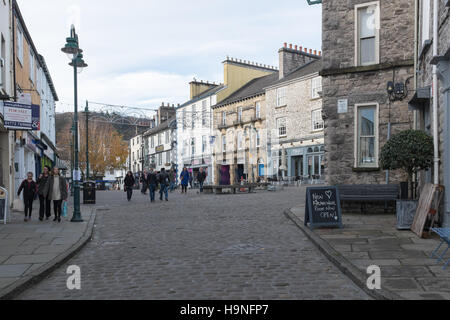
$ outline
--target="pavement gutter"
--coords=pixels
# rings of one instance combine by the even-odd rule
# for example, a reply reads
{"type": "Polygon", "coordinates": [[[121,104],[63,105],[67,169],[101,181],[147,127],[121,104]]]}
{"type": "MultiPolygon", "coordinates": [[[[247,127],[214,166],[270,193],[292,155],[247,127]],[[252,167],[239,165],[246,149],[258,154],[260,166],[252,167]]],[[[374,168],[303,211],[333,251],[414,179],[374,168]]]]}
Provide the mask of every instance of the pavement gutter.
{"type": "Polygon", "coordinates": [[[0,291],[0,300],[11,300],[28,288],[40,282],[55,270],[63,265],[80,251],[91,239],[93,234],[96,217],[96,209],[90,209],[92,212],[90,219],[84,232],[80,240],[73,245],[66,251],[60,254],[56,257],[28,275],[18,280],[1,290],[0,291]]]}
{"type": "Polygon", "coordinates": [[[323,254],[342,272],[354,282],[359,287],[366,293],[373,298],[377,300],[406,300],[394,292],[386,289],[376,290],[370,290],[367,286],[367,281],[368,275],[364,273],[351,263],[319,236],[307,227],[304,226],[304,222],[300,219],[289,209],[284,211],[285,216],[296,224],[323,254]]]}

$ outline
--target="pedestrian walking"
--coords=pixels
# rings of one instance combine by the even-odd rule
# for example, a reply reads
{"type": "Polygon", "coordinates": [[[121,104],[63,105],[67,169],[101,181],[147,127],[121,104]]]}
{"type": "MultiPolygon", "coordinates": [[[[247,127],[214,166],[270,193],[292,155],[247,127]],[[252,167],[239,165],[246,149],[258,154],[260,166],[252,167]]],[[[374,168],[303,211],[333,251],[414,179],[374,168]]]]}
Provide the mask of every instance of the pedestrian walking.
{"type": "Polygon", "coordinates": [[[155,200],[155,194],[158,182],[158,178],[156,174],[153,169],[150,169],[150,171],[147,176],[147,182],[149,190],[150,196],[150,201],[153,203],[155,200]]]}
{"type": "Polygon", "coordinates": [[[48,198],[44,193],[44,191],[50,177],[50,168],[47,166],[45,166],[42,173],[37,181],[38,187],[38,192],[40,205],[39,212],[39,221],[43,221],[45,215],[47,221],[51,216],[51,202],[48,198]]]}
{"type": "Polygon", "coordinates": [[[169,180],[169,176],[165,170],[165,168],[162,168],[160,173],[158,177],[158,181],[160,185],[160,200],[163,201],[163,193],[165,196],[165,200],[168,201],[168,194],[169,180]]]}
{"type": "Polygon", "coordinates": [[[180,177],[182,189],[182,193],[187,193],[187,189],[189,182],[189,172],[188,172],[186,167],[184,167],[182,173],[181,171],[180,177]]]}
{"type": "Polygon", "coordinates": [[[206,173],[203,168],[200,168],[200,170],[197,176],[197,180],[199,184],[200,188],[200,193],[203,193],[203,186],[207,176],[206,173]]]}
{"type": "Polygon", "coordinates": [[[132,172],[130,171],[129,170],[124,180],[124,186],[125,190],[127,193],[127,200],[130,201],[131,201],[133,190],[135,183],[135,179],[132,172]]]}
{"type": "Polygon", "coordinates": [[[28,171],[27,175],[27,179],[23,180],[23,181],[20,186],[18,191],[18,195],[19,197],[22,191],[23,191],[24,210],[25,216],[24,221],[26,222],[30,220],[31,220],[32,211],[33,207],[33,202],[37,193],[37,185],[35,181],[33,179],[33,173],[28,171]]]}
{"type": "Polygon", "coordinates": [[[176,179],[176,174],[174,169],[172,168],[169,173],[170,190],[170,192],[174,192],[173,191],[175,187],[176,179]]]}
{"type": "Polygon", "coordinates": [[[144,195],[148,194],[147,193],[148,184],[147,181],[147,170],[144,170],[140,180],[141,180],[142,186],[141,193],[144,195]]]}
{"type": "Polygon", "coordinates": [[[53,201],[55,219],[53,221],[61,222],[62,202],[67,200],[68,196],[68,188],[66,179],[60,176],[59,168],[53,168],[53,174],[49,178],[48,182],[44,189],[44,193],[49,200],[53,201]]]}

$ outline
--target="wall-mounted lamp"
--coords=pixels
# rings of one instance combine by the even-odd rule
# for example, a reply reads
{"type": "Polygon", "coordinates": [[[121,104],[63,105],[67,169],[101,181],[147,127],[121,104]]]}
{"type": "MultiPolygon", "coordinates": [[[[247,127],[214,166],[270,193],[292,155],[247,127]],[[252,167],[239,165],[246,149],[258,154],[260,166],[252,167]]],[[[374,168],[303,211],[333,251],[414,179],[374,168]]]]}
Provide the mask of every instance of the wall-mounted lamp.
{"type": "MultiPolygon", "coordinates": [[[[389,99],[391,102],[404,100],[407,96],[408,95],[408,91],[405,83],[401,82],[395,83],[393,81],[389,81],[387,84],[387,91],[389,99]]],[[[406,83],[408,83],[409,79],[408,79],[406,83]]]]}

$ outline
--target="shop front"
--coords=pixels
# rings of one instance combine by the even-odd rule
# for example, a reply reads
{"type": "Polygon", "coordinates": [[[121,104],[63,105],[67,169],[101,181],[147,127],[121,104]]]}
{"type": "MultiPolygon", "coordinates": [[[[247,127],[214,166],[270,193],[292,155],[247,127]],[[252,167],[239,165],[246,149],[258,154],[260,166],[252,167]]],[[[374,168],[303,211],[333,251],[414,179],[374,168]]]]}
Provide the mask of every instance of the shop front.
{"type": "MultiPolygon", "coordinates": [[[[285,148],[285,155],[286,157],[285,162],[287,165],[287,174],[288,178],[295,179],[299,178],[321,180],[324,173],[324,164],[323,160],[324,154],[324,145],[312,145],[314,146],[309,146],[294,148],[285,148]]],[[[282,163],[283,152],[280,149],[279,154],[278,163],[282,163]]]]}

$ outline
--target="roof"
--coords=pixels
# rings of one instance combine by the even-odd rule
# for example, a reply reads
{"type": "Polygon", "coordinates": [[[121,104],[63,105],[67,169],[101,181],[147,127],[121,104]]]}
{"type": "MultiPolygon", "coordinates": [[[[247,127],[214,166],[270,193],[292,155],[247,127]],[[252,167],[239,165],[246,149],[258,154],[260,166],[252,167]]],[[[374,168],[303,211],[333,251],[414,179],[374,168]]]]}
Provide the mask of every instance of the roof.
{"type": "Polygon", "coordinates": [[[319,60],[315,60],[310,62],[295,69],[290,73],[283,78],[277,81],[269,86],[276,85],[299,78],[316,73],[318,73],[322,68],[322,61],[321,59],[319,60]]]}
{"type": "Polygon", "coordinates": [[[215,108],[223,106],[244,100],[265,93],[265,88],[275,83],[279,77],[279,72],[275,72],[269,75],[254,79],[238,90],[231,95],[226,99],[221,102],[214,107],[215,108]]]}
{"type": "Polygon", "coordinates": [[[198,101],[213,95],[225,87],[224,86],[223,84],[214,87],[206,91],[200,95],[195,97],[187,102],[176,108],[179,109],[194,103],[198,101]]]}
{"type": "Polygon", "coordinates": [[[155,127],[147,131],[142,135],[146,136],[153,135],[161,132],[166,130],[171,127],[172,124],[175,120],[176,122],[176,117],[171,117],[166,121],[155,127]]]}

